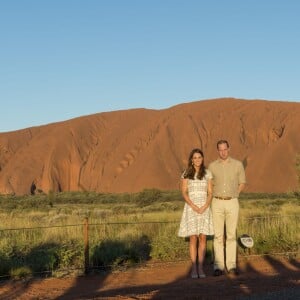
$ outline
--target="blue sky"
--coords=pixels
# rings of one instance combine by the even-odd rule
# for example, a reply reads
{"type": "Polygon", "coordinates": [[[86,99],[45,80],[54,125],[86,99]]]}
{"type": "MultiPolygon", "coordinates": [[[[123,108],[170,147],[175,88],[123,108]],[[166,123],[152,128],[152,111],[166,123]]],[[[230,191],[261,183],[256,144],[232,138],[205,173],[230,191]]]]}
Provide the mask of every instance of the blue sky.
{"type": "Polygon", "coordinates": [[[269,0],[139,0],[1,0],[0,5],[0,96],[1,102],[0,133],[65,120],[80,116],[107,111],[136,108],[164,109],[180,103],[222,97],[231,97],[247,99],[261,99],[300,102],[300,0],[269,0]]]}

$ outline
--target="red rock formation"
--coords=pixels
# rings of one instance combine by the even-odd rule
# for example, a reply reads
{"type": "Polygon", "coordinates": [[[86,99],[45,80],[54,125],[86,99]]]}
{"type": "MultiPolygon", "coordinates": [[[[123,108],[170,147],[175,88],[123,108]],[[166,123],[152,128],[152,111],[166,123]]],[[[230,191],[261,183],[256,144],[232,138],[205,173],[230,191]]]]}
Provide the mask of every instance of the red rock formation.
{"type": "Polygon", "coordinates": [[[83,191],[87,190],[101,192],[137,192],[146,188],[175,189],[179,188],[179,177],[187,162],[188,154],[193,147],[200,147],[204,151],[206,164],[217,157],[216,143],[220,138],[229,139],[232,156],[245,162],[248,185],[246,190],[250,192],[284,192],[295,190],[298,186],[295,165],[295,158],[300,152],[299,130],[300,126],[300,103],[254,100],[224,99],[215,99],[182,104],[163,110],[155,110],[137,109],[100,113],[51,124],[0,134],[0,193],[29,194],[34,184],[37,191],[83,191]]]}

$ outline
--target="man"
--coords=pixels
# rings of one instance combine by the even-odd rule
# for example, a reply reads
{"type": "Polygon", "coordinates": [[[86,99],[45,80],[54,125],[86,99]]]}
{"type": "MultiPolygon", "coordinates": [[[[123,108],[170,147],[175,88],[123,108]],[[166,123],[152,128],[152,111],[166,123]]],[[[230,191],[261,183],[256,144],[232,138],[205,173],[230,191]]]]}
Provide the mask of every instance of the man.
{"type": "Polygon", "coordinates": [[[211,206],[212,210],[214,230],[214,253],[215,257],[214,264],[214,276],[219,276],[223,274],[225,269],[231,274],[237,275],[238,273],[236,259],[236,232],[238,220],[239,206],[238,197],[245,185],[245,173],[243,165],[240,161],[234,159],[229,156],[229,143],[225,140],[221,140],[217,142],[217,147],[219,158],[211,163],[208,168],[211,171],[213,179],[213,197],[211,206]],[[224,225],[226,234],[224,238],[224,225]],[[225,242],[225,253],[224,250],[224,240],[225,242]]]}

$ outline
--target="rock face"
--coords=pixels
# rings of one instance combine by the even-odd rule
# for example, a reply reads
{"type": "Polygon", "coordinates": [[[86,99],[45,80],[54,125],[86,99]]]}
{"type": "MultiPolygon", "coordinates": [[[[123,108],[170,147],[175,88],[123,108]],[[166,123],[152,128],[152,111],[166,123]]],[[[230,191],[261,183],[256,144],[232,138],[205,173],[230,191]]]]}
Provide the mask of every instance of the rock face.
{"type": "Polygon", "coordinates": [[[254,100],[245,100],[225,98],[182,104],[163,110],[136,109],[101,113],[77,118],[62,122],[5,133],[0,133],[0,193],[21,195],[38,192],[61,191],[132,192],[137,192],[147,188],[154,188],[168,190],[179,188],[179,178],[187,163],[188,156],[192,148],[199,147],[203,149],[205,156],[205,165],[217,158],[216,143],[219,139],[228,139],[232,157],[242,160],[246,169],[247,183],[246,192],[285,192],[297,189],[298,185],[295,165],[296,155],[300,153],[300,103],[254,100]]]}

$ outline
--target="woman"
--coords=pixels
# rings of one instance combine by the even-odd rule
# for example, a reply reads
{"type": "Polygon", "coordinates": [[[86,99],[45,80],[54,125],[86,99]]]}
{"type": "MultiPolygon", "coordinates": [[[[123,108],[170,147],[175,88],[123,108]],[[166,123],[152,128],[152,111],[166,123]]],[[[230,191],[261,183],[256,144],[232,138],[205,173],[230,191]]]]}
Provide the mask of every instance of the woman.
{"type": "Polygon", "coordinates": [[[210,208],[210,204],[212,199],[212,176],[209,170],[205,168],[204,161],[204,157],[203,152],[197,148],[192,150],[189,156],[187,169],[184,172],[181,177],[181,190],[185,203],[178,234],[181,237],[189,237],[189,250],[192,263],[191,278],[205,278],[206,276],[203,270],[203,262],[205,257],[206,245],[206,235],[213,235],[213,230],[212,217],[210,208]],[[198,268],[197,265],[197,257],[198,259],[198,268]]]}

